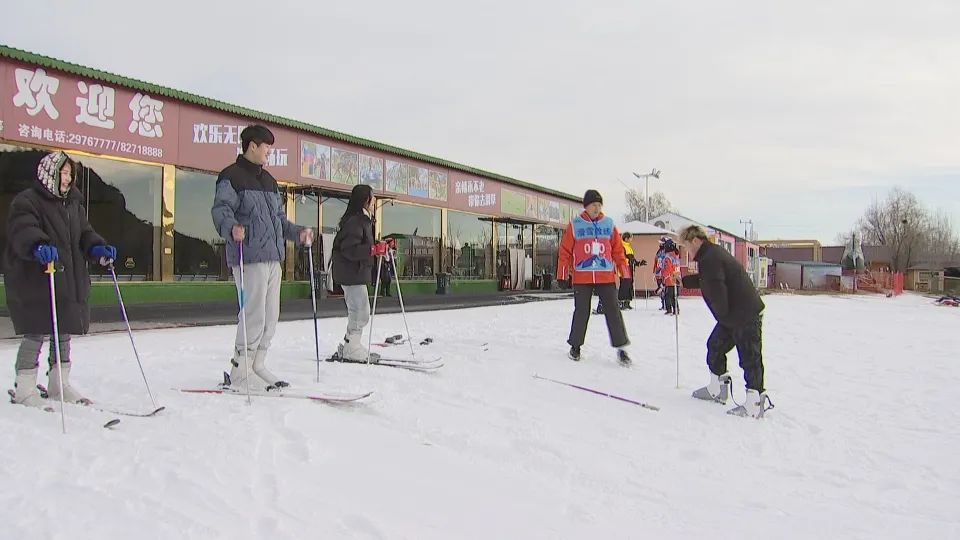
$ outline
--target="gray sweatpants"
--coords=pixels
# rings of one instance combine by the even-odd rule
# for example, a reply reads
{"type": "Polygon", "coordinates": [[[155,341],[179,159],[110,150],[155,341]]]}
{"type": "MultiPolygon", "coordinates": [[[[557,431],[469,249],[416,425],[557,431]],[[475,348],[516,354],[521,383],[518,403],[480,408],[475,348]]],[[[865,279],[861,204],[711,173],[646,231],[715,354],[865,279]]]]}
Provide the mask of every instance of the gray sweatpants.
{"type": "Polygon", "coordinates": [[[364,327],[368,324],[370,317],[370,306],[367,287],[364,285],[354,285],[352,286],[343,286],[344,294],[344,298],[348,311],[347,335],[362,334],[364,327]]]}
{"type": "MultiPolygon", "coordinates": [[[[258,350],[267,350],[270,346],[276,330],[280,312],[280,297],[281,267],[279,261],[244,264],[244,282],[242,292],[243,316],[238,324],[235,342],[235,352],[242,354],[244,347],[253,354],[258,350]],[[246,343],[244,339],[243,324],[244,320],[246,324],[246,343]]],[[[236,286],[240,290],[240,267],[232,267],[236,286]]]]}
{"type": "MultiPolygon", "coordinates": [[[[23,337],[18,351],[16,363],[16,371],[36,369],[39,365],[39,357],[43,344],[50,336],[32,334],[28,334],[23,337]]],[[[71,336],[68,334],[59,334],[59,340],[60,358],[64,364],[70,362],[70,346],[71,336]]],[[[48,363],[50,367],[55,366],[56,362],[53,348],[51,347],[49,353],[48,363]]]]}

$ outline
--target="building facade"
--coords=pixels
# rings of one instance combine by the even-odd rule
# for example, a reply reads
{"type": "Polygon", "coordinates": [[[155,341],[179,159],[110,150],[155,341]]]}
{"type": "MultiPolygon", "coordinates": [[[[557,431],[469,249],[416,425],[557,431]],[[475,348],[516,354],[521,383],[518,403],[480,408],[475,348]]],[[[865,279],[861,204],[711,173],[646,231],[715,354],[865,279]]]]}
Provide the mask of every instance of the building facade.
{"type": "MultiPolygon", "coordinates": [[[[315,265],[320,268],[330,260],[329,247],[353,185],[370,184],[381,201],[377,211],[377,236],[398,239],[398,276],[409,282],[432,282],[439,272],[450,274],[453,283],[472,283],[474,289],[495,289],[499,278],[510,273],[510,250],[522,249],[531,274],[555,273],[560,234],[572,215],[582,210],[579,197],[438,158],[318,127],[7,47],[0,47],[0,245],[6,242],[6,218],[11,198],[36,181],[36,164],[50,150],[63,150],[78,162],[77,186],[84,197],[90,223],[119,250],[117,271],[122,281],[152,283],[227,283],[231,274],[225,263],[224,243],[214,228],[210,213],[218,171],[234,161],[240,152],[240,131],[255,122],[267,126],[277,137],[267,167],[281,185],[289,220],[318,228],[322,239],[314,245],[315,265]]],[[[307,257],[289,245],[284,272],[286,281],[307,281],[307,257]]]]}

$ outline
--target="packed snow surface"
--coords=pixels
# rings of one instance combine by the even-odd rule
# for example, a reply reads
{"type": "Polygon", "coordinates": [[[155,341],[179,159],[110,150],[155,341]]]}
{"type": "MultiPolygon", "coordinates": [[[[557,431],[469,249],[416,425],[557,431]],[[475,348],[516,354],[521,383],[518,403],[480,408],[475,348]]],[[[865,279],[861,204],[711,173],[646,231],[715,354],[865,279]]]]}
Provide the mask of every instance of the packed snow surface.
{"type": "MultiPolygon", "coordinates": [[[[227,367],[235,328],[223,327],[141,331],[134,335],[154,397],[168,409],[152,419],[125,417],[113,431],[101,426],[114,415],[75,406],[66,408],[67,435],[61,434],[60,415],[13,405],[0,407],[3,496],[0,512],[4,538],[122,539],[491,538],[959,538],[960,528],[960,309],[934,306],[929,298],[907,295],[898,298],[766,295],[764,346],[767,389],[776,407],[762,421],[726,415],[727,406],[697,401],[689,393],[707,381],[704,342],[714,324],[700,298],[682,299],[679,322],[679,390],[674,320],[641,299],[625,315],[631,340],[632,368],[618,366],[601,316],[592,316],[582,362],[566,359],[572,299],[509,306],[409,314],[414,341],[431,336],[433,344],[414,347],[417,359],[443,358],[446,367],[432,374],[382,367],[322,363],[317,384],[312,320],[280,324],[268,366],[301,390],[375,390],[368,400],[345,406],[292,399],[254,398],[180,393],[177,388],[214,387],[227,367]],[[534,378],[534,373],[659,406],[659,412],[534,378]]],[[[125,332],[75,338],[73,384],[103,406],[135,412],[152,408],[125,332]]],[[[345,319],[320,320],[320,354],[332,353],[345,328],[345,319]]],[[[375,339],[405,331],[400,315],[376,316],[375,339]]],[[[5,384],[12,388],[17,340],[6,340],[0,348],[8,362],[5,384]]],[[[745,395],[735,351],[729,361],[738,401],[745,395]]],[[[385,355],[410,357],[408,346],[374,348],[385,355]]]]}

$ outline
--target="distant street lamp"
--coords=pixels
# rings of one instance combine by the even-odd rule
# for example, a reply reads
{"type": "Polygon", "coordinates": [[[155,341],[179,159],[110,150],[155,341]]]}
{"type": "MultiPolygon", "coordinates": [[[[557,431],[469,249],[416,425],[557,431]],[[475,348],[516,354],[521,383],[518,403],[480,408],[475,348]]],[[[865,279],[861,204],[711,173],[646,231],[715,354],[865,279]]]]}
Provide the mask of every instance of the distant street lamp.
{"type": "Polygon", "coordinates": [[[654,168],[650,173],[642,174],[635,172],[631,173],[638,179],[645,179],[645,200],[646,198],[644,222],[649,222],[649,178],[654,177],[652,178],[659,179],[660,177],[661,171],[654,168]]]}

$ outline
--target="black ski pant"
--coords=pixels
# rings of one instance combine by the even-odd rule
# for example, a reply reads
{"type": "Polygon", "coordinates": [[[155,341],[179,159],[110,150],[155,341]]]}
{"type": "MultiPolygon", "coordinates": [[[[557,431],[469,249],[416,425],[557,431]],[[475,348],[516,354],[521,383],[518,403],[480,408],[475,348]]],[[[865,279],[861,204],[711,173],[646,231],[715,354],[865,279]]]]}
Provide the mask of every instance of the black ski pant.
{"type": "Polygon", "coordinates": [[[571,328],[567,343],[575,348],[583,345],[591,312],[592,295],[596,293],[605,308],[603,312],[605,317],[611,345],[618,348],[629,344],[621,312],[617,307],[618,303],[617,298],[617,287],[612,283],[606,284],[573,284],[575,305],[571,328]]]}
{"type": "Polygon", "coordinates": [[[618,294],[618,299],[622,301],[629,301],[633,299],[634,293],[634,283],[633,278],[621,278],[620,288],[618,294]]]}
{"type": "Polygon", "coordinates": [[[678,313],[678,307],[677,290],[675,286],[671,285],[664,285],[664,304],[665,308],[668,313],[678,313]]]}
{"type": "Polygon", "coordinates": [[[727,372],[727,355],[735,346],[738,352],[740,365],[744,373],[744,378],[747,388],[760,392],[764,392],[764,369],[762,359],[762,315],[758,315],[757,318],[745,325],[733,328],[727,327],[718,323],[714,328],[707,341],[707,365],[712,373],[719,376],[727,372]]]}

